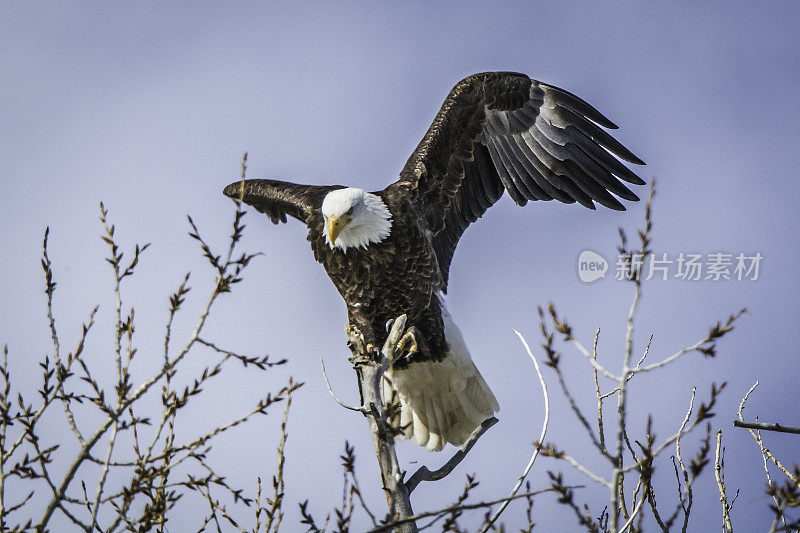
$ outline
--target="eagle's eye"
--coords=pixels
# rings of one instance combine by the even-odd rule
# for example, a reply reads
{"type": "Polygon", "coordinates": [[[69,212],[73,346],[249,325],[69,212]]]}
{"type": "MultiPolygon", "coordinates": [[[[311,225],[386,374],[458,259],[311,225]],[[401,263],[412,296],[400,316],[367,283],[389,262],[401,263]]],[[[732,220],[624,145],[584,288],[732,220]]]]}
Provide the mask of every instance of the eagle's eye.
{"type": "Polygon", "coordinates": [[[347,216],[351,216],[353,214],[355,207],[356,206],[353,206],[345,213],[347,216]]]}

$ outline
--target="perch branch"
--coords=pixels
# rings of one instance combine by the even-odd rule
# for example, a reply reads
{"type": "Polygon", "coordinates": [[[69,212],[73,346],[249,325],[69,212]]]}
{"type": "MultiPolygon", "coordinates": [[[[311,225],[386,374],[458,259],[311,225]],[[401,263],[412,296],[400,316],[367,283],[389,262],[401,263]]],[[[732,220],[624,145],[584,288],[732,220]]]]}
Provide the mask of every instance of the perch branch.
{"type": "MultiPolygon", "coordinates": [[[[405,473],[400,470],[394,446],[394,433],[389,425],[385,407],[381,395],[381,379],[395,357],[397,346],[405,331],[406,315],[401,315],[394,322],[381,351],[376,353],[367,353],[363,338],[355,327],[348,326],[348,344],[353,352],[352,362],[358,378],[359,389],[369,426],[381,473],[381,478],[389,506],[390,514],[394,520],[402,520],[413,516],[408,490],[403,480],[405,473]]],[[[417,527],[412,519],[399,526],[398,530],[402,533],[417,533],[417,527]]]]}

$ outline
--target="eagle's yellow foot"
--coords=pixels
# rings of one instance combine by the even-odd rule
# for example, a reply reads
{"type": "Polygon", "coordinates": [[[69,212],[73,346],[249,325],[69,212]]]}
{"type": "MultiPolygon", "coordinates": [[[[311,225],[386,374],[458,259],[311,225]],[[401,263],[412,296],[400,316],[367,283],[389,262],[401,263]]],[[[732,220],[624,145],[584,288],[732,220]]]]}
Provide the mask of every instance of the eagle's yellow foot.
{"type": "Polygon", "coordinates": [[[410,361],[419,351],[419,344],[417,341],[416,335],[418,332],[417,327],[411,326],[407,330],[401,338],[397,345],[397,357],[398,359],[402,357],[410,361]]]}

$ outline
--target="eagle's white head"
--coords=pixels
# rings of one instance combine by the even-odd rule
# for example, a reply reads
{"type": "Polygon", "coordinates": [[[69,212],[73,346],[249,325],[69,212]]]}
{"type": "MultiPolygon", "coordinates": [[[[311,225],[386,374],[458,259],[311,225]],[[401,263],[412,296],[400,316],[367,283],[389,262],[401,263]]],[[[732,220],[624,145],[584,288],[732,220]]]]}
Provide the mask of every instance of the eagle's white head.
{"type": "Polygon", "coordinates": [[[337,247],[345,251],[352,247],[359,247],[366,248],[369,244],[381,242],[390,234],[392,219],[391,213],[379,196],[357,188],[343,188],[331,192],[326,195],[323,201],[321,210],[324,218],[324,231],[326,240],[331,248],[337,247]]]}

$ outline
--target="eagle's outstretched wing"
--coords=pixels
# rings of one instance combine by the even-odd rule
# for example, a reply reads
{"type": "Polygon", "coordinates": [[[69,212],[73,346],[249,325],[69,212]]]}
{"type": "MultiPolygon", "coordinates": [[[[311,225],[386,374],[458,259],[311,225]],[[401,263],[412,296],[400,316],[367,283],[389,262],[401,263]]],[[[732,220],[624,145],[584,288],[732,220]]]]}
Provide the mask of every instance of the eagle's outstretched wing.
{"type": "Polygon", "coordinates": [[[311,216],[320,209],[324,197],[328,192],[344,187],[339,185],[323,186],[305,185],[275,180],[263,179],[253,179],[233,183],[224,188],[223,194],[235,199],[240,199],[268,216],[272,222],[276,224],[287,221],[287,214],[307,224],[311,216]],[[244,192],[242,192],[242,183],[244,183],[244,192]]]}
{"type": "Polygon", "coordinates": [[[578,202],[587,207],[594,208],[593,200],[611,209],[624,210],[623,206],[614,196],[635,201],[639,198],[621,183],[619,179],[635,184],[645,183],[619,160],[640,164],[645,164],[602,128],[616,129],[616,125],[583,100],[568,92],[517,73],[494,72],[473,75],[459,82],[449,94],[426,134],[406,164],[398,181],[387,188],[411,196],[431,232],[440,269],[446,286],[449,267],[458,240],[470,223],[476,220],[507,191],[517,204],[524,205],[529,200],[558,200],[568,203],[578,202]]]}

